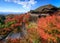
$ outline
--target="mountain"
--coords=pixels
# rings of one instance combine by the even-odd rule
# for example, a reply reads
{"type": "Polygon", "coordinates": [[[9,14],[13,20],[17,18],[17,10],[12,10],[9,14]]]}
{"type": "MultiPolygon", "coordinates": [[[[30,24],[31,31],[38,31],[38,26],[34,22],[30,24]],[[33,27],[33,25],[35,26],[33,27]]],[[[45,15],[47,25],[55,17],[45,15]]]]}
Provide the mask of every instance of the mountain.
{"type": "Polygon", "coordinates": [[[55,6],[50,4],[42,6],[41,6],[34,10],[29,11],[33,13],[34,12],[35,12],[38,13],[36,12],[41,13],[50,12],[54,12],[58,10],[59,9],[55,6]]]}

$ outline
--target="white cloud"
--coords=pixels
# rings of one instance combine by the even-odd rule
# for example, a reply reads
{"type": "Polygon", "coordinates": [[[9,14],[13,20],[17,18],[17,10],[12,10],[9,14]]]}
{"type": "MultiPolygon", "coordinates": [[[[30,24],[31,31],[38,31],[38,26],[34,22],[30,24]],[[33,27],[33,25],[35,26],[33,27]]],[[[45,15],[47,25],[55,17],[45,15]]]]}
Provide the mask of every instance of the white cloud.
{"type": "Polygon", "coordinates": [[[33,5],[38,2],[34,0],[28,0],[30,1],[26,0],[25,1],[17,0],[4,0],[7,2],[11,2],[22,5],[25,10],[26,8],[29,9],[33,6],[31,5],[33,5]]]}
{"type": "Polygon", "coordinates": [[[0,10],[0,12],[18,12],[20,11],[10,10],[0,10]]]}

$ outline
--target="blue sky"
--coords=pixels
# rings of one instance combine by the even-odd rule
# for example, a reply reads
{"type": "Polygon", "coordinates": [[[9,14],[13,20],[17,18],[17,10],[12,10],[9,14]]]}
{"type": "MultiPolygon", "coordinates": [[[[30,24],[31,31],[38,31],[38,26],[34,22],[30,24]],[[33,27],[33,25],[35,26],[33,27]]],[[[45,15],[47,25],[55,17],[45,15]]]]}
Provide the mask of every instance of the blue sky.
{"type": "Polygon", "coordinates": [[[36,9],[37,8],[44,5],[51,4],[55,6],[60,7],[60,0],[0,0],[0,12],[25,12],[36,9]]]}

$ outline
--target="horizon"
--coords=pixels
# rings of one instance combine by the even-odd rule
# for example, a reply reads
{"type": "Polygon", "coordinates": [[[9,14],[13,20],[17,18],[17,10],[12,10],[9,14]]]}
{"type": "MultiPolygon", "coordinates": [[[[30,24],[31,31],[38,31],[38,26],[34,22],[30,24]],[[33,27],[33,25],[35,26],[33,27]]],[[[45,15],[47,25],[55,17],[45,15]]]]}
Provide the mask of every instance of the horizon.
{"type": "Polygon", "coordinates": [[[11,13],[11,12],[14,13],[25,13],[31,10],[33,10],[41,6],[48,5],[49,4],[53,5],[57,7],[60,7],[60,0],[52,0],[54,1],[50,0],[46,1],[48,0],[0,0],[0,14],[1,12],[6,13],[6,12],[11,13]]]}

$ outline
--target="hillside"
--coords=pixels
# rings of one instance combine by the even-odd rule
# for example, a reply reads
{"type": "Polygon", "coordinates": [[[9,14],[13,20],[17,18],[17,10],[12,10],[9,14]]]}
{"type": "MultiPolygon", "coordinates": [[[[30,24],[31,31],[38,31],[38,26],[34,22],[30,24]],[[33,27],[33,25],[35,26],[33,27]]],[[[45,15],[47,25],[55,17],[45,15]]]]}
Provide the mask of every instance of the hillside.
{"type": "Polygon", "coordinates": [[[59,10],[59,8],[50,4],[42,6],[41,6],[34,10],[29,11],[32,13],[34,12],[39,13],[51,12],[54,12],[58,10],[59,10]]]}
{"type": "Polygon", "coordinates": [[[37,8],[37,9],[33,10],[33,12],[25,13],[25,14],[15,14],[13,15],[14,14],[6,15],[4,16],[4,15],[0,15],[0,43],[60,43],[60,15],[59,16],[60,12],[59,9],[56,7],[51,5],[47,5],[37,8]],[[47,15],[48,13],[53,15],[48,15],[48,16],[41,16],[41,17],[37,17],[44,14],[47,15]],[[42,10],[40,11],[39,9],[41,8],[42,10]],[[37,15],[39,15],[37,16],[37,15]],[[38,10],[38,11],[37,11],[38,10]],[[54,12],[54,13],[53,13],[54,12]],[[33,16],[32,16],[33,15],[33,16]]]}

